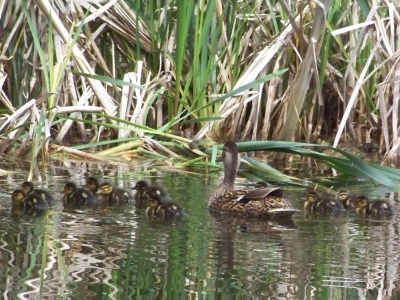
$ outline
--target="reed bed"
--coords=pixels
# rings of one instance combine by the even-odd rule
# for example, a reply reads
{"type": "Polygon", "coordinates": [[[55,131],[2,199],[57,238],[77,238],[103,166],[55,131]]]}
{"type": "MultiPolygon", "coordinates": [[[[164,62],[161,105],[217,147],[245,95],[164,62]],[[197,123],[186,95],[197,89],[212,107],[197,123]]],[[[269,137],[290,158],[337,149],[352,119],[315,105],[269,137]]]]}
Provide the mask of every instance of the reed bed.
{"type": "MultiPolygon", "coordinates": [[[[338,148],[353,139],[362,150],[382,152],[384,162],[396,165],[400,154],[398,133],[399,91],[397,76],[398,50],[397,41],[399,16],[395,4],[387,1],[355,1],[348,3],[336,0],[311,1],[206,1],[180,0],[166,1],[51,1],[47,0],[19,1],[4,0],[0,4],[2,13],[0,76],[2,115],[0,122],[0,153],[19,157],[30,156],[34,166],[37,159],[47,159],[51,153],[62,151],[88,157],[117,156],[127,159],[133,155],[149,154],[188,159],[207,157],[206,149],[227,139],[239,141],[273,140],[317,143],[321,141],[338,148]],[[102,152],[106,144],[111,149],[102,152]]],[[[276,157],[282,158],[284,152],[281,148],[276,157]]]]}

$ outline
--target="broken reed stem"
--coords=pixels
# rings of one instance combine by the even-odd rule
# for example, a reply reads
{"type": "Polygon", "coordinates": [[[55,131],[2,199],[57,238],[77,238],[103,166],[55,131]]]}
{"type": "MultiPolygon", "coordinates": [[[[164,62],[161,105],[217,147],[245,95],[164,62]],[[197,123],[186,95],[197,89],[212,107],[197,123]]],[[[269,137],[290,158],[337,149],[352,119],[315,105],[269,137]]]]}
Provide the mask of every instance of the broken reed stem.
{"type": "Polygon", "coordinates": [[[63,152],[76,155],[84,159],[89,159],[109,164],[114,165],[118,165],[119,163],[114,162],[107,159],[94,154],[87,153],[82,151],[70,148],[65,146],[57,145],[54,144],[49,146],[50,150],[54,150],[57,152],[63,152]]]}

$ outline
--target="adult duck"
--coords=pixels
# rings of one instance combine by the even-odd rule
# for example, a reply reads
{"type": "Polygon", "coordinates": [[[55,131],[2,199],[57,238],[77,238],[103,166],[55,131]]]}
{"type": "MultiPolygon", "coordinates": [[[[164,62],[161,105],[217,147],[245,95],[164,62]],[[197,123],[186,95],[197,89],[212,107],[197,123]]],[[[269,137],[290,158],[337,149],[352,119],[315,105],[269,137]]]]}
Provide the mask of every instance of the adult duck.
{"type": "Polygon", "coordinates": [[[209,209],[223,213],[228,213],[244,215],[261,216],[290,216],[299,210],[293,208],[290,202],[284,198],[282,189],[278,187],[263,187],[251,190],[235,190],[234,184],[236,176],[240,163],[240,157],[236,143],[230,141],[224,144],[222,154],[222,158],[224,169],[224,177],[222,182],[211,195],[208,203],[209,209]]]}

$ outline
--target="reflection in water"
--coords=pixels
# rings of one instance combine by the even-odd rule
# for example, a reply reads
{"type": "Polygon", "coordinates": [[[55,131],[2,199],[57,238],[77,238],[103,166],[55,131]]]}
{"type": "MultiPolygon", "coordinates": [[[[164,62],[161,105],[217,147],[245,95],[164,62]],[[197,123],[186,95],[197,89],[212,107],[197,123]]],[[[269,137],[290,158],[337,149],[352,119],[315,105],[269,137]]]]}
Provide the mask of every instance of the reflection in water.
{"type": "MultiPolygon", "coordinates": [[[[126,167],[96,170],[93,166],[76,165],[80,170],[69,176],[67,170],[52,173],[54,177],[45,187],[60,199],[63,184],[71,179],[83,187],[87,171],[127,190],[142,178],[166,188],[172,200],[182,206],[187,214],[182,220],[169,222],[156,222],[148,220],[143,209],[138,209],[132,204],[119,207],[100,206],[96,208],[64,210],[60,201],[56,207],[40,216],[12,215],[9,197],[0,199],[0,288],[4,299],[52,299],[56,297],[70,299],[393,299],[399,298],[399,262],[400,250],[398,217],[400,208],[397,194],[387,198],[397,212],[397,216],[390,218],[378,218],[358,216],[350,212],[338,214],[306,213],[300,210],[291,221],[256,219],[209,213],[207,207],[208,196],[218,182],[217,176],[207,176],[151,172],[137,173],[126,167]]],[[[8,194],[25,180],[22,173],[3,178],[5,189],[8,194]]],[[[289,189],[287,196],[297,208],[302,209],[303,190],[289,189]]]]}

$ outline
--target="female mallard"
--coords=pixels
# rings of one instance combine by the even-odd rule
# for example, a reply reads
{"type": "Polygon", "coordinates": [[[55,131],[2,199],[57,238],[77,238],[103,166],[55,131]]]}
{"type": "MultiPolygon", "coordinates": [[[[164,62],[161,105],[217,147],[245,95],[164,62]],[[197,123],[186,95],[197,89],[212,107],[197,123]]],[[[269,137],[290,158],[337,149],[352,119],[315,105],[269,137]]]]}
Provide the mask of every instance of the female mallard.
{"type": "Polygon", "coordinates": [[[235,190],[234,185],[236,174],[240,164],[240,158],[237,146],[234,142],[229,141],[224,145],[222,153],[222,159],[224,167],[224,177],[222,182],[216,189],[210,197],[208,204],[210,209],[224,213],[242,214],[246,215],[263,216],[290,216],[299,210],[292,209],[292,205],[283,196],[283,190],[277,187],[273,188],[259,188],[252,190],[235,190]]]}
{"type": "Polygon", "coordinates": [[[20,189],[14,190],[11,196],[12,200],[12,213],[15,214],[20,215],[24,213],[31,215],[33,215],[40,211],[44,211],[49,209],[49,206],[45,199],[40,194],[36,193],[31,193],[27,195],[24,190],[20,189]]]}
{"type": "Polygon", "coordinates": [[[356,208],[356,204],[357,196],[356,196],[352,194],[347,190],[343,189],[339,189],[338,191],[337,198],[340,202],[341,201],[345,209],[354,209],[356,208]]]}
{"type": "Polygon", "coordinates": [[[358,196],[356,199],[355,210],[356,208],[356,213],[360,214],[385,215],[391,215],[395,214],[395,213],[390,204],[383,200],[379,200],[371,201],[368,197],[364,196],[358,196]]]}
{"type": "Polygon", "coordinates": [[[76,184],[73,182],[67,182],[64,186],[64,190],[63,203],[67,205],[79,206],[84,205],[93,205],[97,204],[97,199],[95,195],[91,192],[88,190],[84,188],[78,188],[76,184]]]}
{"type": "Polygon", "coordinates": [[[35,193],[36,195],[40,195],[43,199],[49,206],[53,206],[55,204],[55,200],[53,196],[48,191],[41,189],[35,189],[34,187],[34,183],[29,181],[26,181],[22,183],[21,187],[22,189],[25,193],[27,195],[35,193]]]}
{"type": "Polygon", "coordinates": [[[148,204],[148,195],[146,195],[147,191],[151,190],[153,192],[157,193],[161,200],[161,201],[166,202],[170,200],[169,195],[161,188],[153,186],[151,186],[145,181],[141,180],[136,183],[136,184],[132,189],[132,190],[136,190],[136,192],[134,196],[135,202],[135,206],[138,208],[146,208],[148,204]]]}
{"type": "Polygon", "coordinates": [[[322,197],[318,192],[314,191],[311,191],[306,194],[304,208],[306,210],[323,212],[332,211],[340,211],[344,210],[342,203],[338,200],[334,198],[328,197],[322,197]]]}
{"type": "Polygon", "coordinates": [[[118,205],[127,203],[131,201],[133,197],[132,196],[129,192],[121,188],[115,187],[113,187],[110,183],[106,182],[101,184],[100,189],[99,200],[103,203],[109,205],[118,205]]]}
{"type": "Polygon", "coordinates": [[[172,202],[163,202],[160,196],[156,190],[149,189],[146,193],[148,204],[146,211],[146,215],[150,218],[156,218],[163,221],[168,220],[180,218],[183,214],[182,208],[176,204],[172,202]]]}
{"type": "Polygon", "coordinates": [[[95,177],[90,177],[86,179],[86,181],[85,188],[92,192],[96,196],[99,190],[100,186],[98,179],[95,177]]]}

